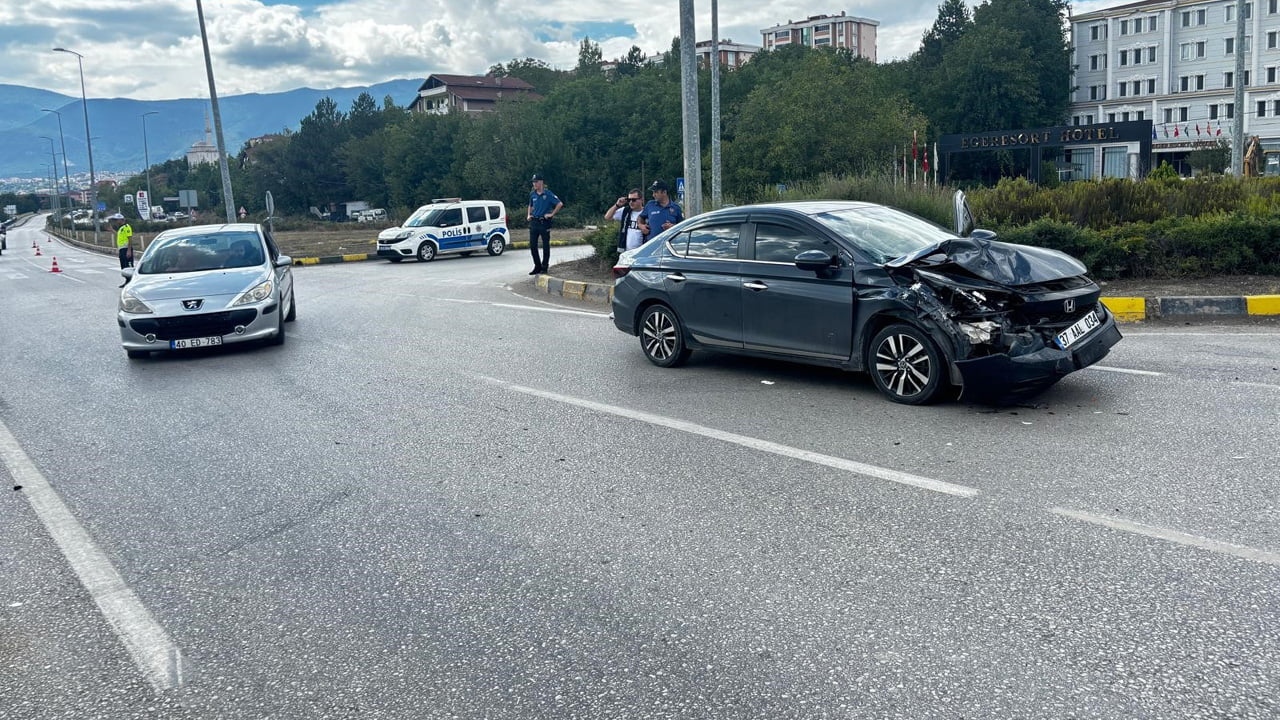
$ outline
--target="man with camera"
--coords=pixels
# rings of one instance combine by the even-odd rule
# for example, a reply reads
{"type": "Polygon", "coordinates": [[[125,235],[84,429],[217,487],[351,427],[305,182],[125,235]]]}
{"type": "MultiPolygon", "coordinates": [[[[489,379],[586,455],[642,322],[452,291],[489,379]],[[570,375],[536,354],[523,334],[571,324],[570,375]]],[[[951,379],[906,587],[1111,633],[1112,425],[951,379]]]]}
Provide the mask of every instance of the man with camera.
{"type": "Polygon", "coordinates": [[[642,192],[639,188],[634,188],[624,197],[620,197],[604,214],[604,219],[608,221],[621,221],[617,246],[619,251],[632,250],[642,245],[649,229],[647,225],[641,217],[643,197],[642,192]]]}

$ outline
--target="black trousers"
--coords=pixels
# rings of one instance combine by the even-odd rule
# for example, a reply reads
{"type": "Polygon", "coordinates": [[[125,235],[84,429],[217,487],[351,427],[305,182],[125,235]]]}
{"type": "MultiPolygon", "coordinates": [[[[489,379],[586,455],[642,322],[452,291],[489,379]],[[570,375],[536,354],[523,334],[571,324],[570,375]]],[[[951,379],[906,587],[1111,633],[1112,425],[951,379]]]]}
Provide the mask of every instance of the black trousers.
{"type": "Polygon", "coordinates": [[[545,271],[549,265],[551,248],[550,243],[550,234],[551,224],[550,220],[530,219],[529,236],[529,245],[535,269],[539,268],[545,271]],[[539,253],[539,239],[541,239],[541,259],[539,253]]]}
{"type": "Polygon", "coordinates": [[[129,247],[125,246],[118,249],[119,260],[121,269],[123,269],[133,266],[129,258],[129,247]]]}

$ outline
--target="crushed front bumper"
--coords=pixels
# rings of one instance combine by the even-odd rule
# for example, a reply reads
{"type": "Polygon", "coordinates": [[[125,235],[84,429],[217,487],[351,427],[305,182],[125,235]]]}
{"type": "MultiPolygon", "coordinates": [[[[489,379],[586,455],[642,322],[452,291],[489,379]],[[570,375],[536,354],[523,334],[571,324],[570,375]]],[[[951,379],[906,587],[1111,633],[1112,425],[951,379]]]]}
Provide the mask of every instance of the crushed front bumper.
{"type": "Polygon", "coordinates": [[[1085,368],[1101,360],[1122,337],[1113,317],[1100,303],[1098,309],[1106,315],[1103,323],[1086,337],[1064,351],[1050,345],[1016,357],[1005,353],[958,361],[954,364],[962,379],[961,400],[994,404],[1008,404],[1043,391],[1071,372],[1085,368]]]}

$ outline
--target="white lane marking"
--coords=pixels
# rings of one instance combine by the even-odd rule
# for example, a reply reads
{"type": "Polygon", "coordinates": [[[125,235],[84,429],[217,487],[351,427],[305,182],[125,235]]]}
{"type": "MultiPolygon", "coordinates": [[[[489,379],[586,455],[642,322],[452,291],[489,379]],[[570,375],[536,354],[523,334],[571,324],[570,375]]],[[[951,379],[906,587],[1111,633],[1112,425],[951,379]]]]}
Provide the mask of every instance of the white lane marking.
{"type": "Polygon", "coordinates": [[[1086,368],[1088,369],[1128,374],[1148,376],[1162,376],[1165,374],[1160,372],[1103,366],[1093,365],[1086,368]]]}
{"type": "Polygon", "coordinates": [[[6,467],[15,484],[23,486],[23,494],[85,588],[148,681],[159,691],[182,686],[182,660],[180,650],[124,581],[105,554],[101,551],[27,455],[5,425],[0,421],[0,460],[6,467]]]}
{"type": "Polygon", "coordinates": [[[77,268],[76,272],[84,274],[103,274],[103,271],[90,269],[86,268],[77,268]]]}
{"type": "Polygon", "coordinates": [[[13,280],[18,280],[27,279],[28,275],[17,273],[10,273],[7,277],[13,280]]]}
{"type": "Polygon", "coordinates": [[[577,315],[592,317],[605,318],[610,316],[606,313],[598,313],[558,308],[543,307],[495,302],[449,298],[434,298],[441,301],[465,304],[477,304],[539,312],[546,312],[577,315]]]}
{"type": "Polygon", "coordinates": [[[52,266],[51,260],[48,268],[42,267],[41,264],[34,260],[29,258],[23,258],[23,260],[34,267],[43,274],[48,274],[57,277],[61,277],[79,283],[84,283],[85,281],[78,278],[72,277],[65,272],[53,273],[50,270],[52,266]]]}
{"type": "Polygon", "coordinates": [[[1211,539],[1177,531],[1118,518],[1055,507],[1048,512],[1064,517],[1124,532],[1136,534],[1258,562],[1280,566],[1280,553],[1271,552],[1250,547],[1211,539]]]}
{"type": "Polygon", "coordinates": [[[1280,332],[1236,332],[1225,331],[1221,332],[1160,332],[1142,333],[1124,332],[1124,338],[1141,337],[1163,337],[1167,336],[1190,337],[1276,337],[1280,332]]]}
{"type": "Polygon", "coordinates": [[[1280,390],[1280,385],[1242,381],[1232,381],[1232,384],[1242,385],[1250,387],[1265,388],[1275,390],[1280,390]]]}
{"type": "Polygon", "coordinates": [[[480,379],[497,384],[509,390],[549,400],[710,438],[760,451],[791,458],[892,482],[961,497],[974,497],[980,492],[975,488],[946,482],[788,446],[760,439],[728,432],[677,419],[513,384],[500,379],[479,375],[480,379]]]}

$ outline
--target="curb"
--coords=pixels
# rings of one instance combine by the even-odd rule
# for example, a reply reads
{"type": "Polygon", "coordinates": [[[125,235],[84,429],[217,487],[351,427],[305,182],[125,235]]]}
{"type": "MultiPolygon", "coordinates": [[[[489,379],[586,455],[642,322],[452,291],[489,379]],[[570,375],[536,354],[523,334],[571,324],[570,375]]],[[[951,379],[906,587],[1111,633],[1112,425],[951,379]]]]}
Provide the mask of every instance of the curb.
{"type": "MultiPolygon", "coordinates": [[[[293,265],[306,265],[329,264],[348,262],[357,262],[382,259],[376,253],[359,253],[330,256],[308,257],[294,257],[293,265]]],[[[567,241],[551,241],[552,247],[564,247],[588,244],[583,242],[567,241]]],[[[528,241],[519,241],[508,244],[507,250],[520,249],[528,249],[528,241]]]]}
{"type": "Polygon", "coordinates": [[[1255,296],[1194,296],[1172,297],[1102,297],[1100,301],[1121,321],[1138,321],[1168,317],[1209,316],[1226,318],[1280,315],[1280,295],[1259,295],[1255,296]]]}
{"type": "Polygon", "coordinates": [[[542,292],[549,294],[597,304],[606,305],[611,304],[613,296],[613,286],[608,284],[566,280],[543,274],[537,276],[535,286],[542,292]]]}

